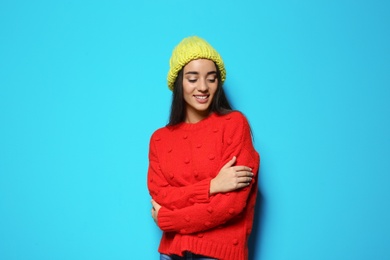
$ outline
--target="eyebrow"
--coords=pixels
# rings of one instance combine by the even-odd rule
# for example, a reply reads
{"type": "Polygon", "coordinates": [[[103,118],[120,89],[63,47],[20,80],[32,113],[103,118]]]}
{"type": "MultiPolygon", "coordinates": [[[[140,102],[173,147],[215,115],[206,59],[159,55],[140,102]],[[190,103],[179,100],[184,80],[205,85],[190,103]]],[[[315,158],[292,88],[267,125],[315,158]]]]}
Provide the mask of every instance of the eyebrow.
{"type": "MultiPolygon", "coordinates": [[[[192,71],[188,71],[190,72],[186,72],[185,75],[189,74],[198,75],[199,73],[200,72],[192,71]]],[[[211,71],[206,74],[208,77],[208,75],[217,74],[217,72],[215,71],[211,71]]]]}

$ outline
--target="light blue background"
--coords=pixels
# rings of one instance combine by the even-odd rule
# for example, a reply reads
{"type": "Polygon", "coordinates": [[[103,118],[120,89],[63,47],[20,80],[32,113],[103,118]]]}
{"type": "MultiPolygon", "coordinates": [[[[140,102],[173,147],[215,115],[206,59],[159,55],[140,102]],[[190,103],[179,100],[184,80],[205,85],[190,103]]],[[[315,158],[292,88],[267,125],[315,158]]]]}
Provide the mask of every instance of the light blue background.
{"type": "Polygon", "coordinates": [[[150,200],[146,186],[147,159],[149,138],[153,131],[167,122],[171,93],[166,86],[168,62],[172,49],[184,36],[198,35],[208,40],[223,56],[228,72],[226,90],[234,106],[246,114],[253,128],[255,145],[262,158],[259,201],[251,246],[251,259],[271,260],[390,259],[390,208],[390,159],[390,104],[390,3],[384,0],[294,1],[204,1],[22,1],[0,0],[0,259],[8,260],[31,259],[47,260],[122,259],[156,259],[160,232],[150,217],[150,200]]]}

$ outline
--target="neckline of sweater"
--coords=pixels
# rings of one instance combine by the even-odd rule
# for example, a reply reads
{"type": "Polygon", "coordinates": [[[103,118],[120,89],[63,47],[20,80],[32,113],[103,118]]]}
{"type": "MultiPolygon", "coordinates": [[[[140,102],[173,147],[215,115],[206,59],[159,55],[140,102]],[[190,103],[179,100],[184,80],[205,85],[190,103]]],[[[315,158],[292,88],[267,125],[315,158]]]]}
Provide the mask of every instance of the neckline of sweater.
{"type": "Polygon", "coordinates": [[[189,123],[183,122],[178,125],[177,126],[178,129],[187,130],[193,130],[202,128],[210,125],[209,123],[219,116],[215,113],[211,113],[209,116],[203,119],[198,122],[194,123],[189,123]]]}

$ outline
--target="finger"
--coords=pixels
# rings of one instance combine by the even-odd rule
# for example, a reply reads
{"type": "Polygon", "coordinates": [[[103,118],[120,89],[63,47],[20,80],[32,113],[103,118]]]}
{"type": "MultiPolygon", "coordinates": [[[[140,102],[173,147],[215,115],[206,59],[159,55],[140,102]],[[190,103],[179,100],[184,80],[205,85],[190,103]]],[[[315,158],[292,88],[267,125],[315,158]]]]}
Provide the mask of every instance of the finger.
{"type": "Polygon", "coordinates": [[[237,176],[240,177],[252,177],[255,175],[250,171],[243,170],[241,171],[236,171],[237,176]]]}
{"type": "Polygon", "coordinates": [[[253,170],[249,167],[245,166],[234,166],[234,169],[237,171],[246,171],[250,172],[253,170]]]}
{"type": "Polygon", "coordinates": [[[250,183],[244,182],[243,183],[239,183],[237,186],[237,189],[244,188],[250,185],[250,183]]]}
{"type": "Polygon", "coordinates": [[[234,165],[236,161],[236,156],[232,156],[234,157],[224,165],[223,168],[228,168],[234,165]]]}
{"type": "Polygon", "coordinates": [[[246,187],[250,185],[252,183],[248,182],[245,182],[247,183],[242,183],[242,187],[246,187]]]}
{"type": "Polygon", "coordinates": [[[238,178],[238,182],[241,183],[250,183],[252,181],[252,177],[245,177],[247,176],[238,178]]]}

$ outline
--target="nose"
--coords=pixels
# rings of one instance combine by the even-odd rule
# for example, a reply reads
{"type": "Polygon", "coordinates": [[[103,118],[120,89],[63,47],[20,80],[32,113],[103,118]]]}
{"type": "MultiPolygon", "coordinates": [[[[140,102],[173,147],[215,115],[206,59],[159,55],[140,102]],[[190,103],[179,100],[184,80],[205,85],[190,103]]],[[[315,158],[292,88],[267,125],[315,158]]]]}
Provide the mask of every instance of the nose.
{"type": "Polygon", "coordinates": [[[202,79],[204,80],[200,80],[198,85],[197,87],[198,91],[202,92],[206,92],[208,89],[208,84],[206,79],[202,79]]]}

